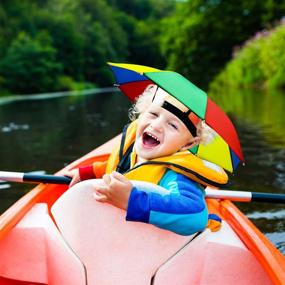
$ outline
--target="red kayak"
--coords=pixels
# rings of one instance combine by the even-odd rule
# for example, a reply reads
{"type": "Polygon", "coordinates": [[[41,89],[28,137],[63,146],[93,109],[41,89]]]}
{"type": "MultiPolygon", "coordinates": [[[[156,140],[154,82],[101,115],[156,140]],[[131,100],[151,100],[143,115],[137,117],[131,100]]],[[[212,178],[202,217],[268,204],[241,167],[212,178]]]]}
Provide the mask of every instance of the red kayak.
{"type": "MultiPolygon", "coordinates": [[[[68,190],[67,185],[40,184],[19,200],[0,217],[0,284],[38,284],[61,285],[123,285],[212,284],[285,284],[285,258],[267,238],[228,200],[219,201],[211,199],[207,200],[208,207],[223,219],[222,228],[216,232],[212,232],[208,229],[197,235],[183,236],[142,223],[125,222],[125,212],[108,204],[97,203],[92,196],[92,186],[99,180],[90,180],[80,183],[68,190]]],[[[68,166],[67,169],[90,164],[95,161],[105,161],[119,138],[118,136],[68,166]]]]}

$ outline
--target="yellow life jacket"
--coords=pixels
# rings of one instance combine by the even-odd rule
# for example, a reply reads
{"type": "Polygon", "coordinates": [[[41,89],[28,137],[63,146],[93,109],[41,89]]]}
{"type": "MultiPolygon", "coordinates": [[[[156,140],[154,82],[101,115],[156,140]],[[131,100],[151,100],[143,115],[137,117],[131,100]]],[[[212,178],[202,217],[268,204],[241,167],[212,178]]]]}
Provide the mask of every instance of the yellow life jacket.
{"type": "Polygon", "coordinates": [[[124,170],[120,169],[128,159],[134,160],[135,153],[133,151],[133,145],[135,141],[137,125],[137,121],[135,121],[128,125],[123,132],[120,144],[116,146],[110,156],[107,164],[106,173],[110,173],[115,170],[121,172],[130,180],[140,180],[153,183],[158,184],[167,169],[171,169],[176,172],[180,173],[199,183],[204,186],[212,186],[217,187],[224,186],[228,181],[228,177],[225,171],[221,168],[211,163],[201,159],[195,155],[188,151],[178,152],[172,155],[153,159],[150,160],[135,166],[131,165],[135,163],[128,163],[131,167],[124,170]]]}

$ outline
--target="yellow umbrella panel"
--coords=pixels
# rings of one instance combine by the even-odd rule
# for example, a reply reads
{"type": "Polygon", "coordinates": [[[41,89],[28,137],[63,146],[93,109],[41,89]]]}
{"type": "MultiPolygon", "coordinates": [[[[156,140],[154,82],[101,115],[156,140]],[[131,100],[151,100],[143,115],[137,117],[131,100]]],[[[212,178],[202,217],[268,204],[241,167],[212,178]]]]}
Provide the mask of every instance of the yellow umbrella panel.
{"type": "Polygon", "coordinates": [[[197,147],[190,150],[191,152],[196,154],[198,157],[216,164],[222,167],[230,172],[233,172],[233,165],[231,156],[231,152],[229,148],[229,145],[218,135],[216,135],[214,139],[209,143],[205,145],[201,144],[197,147]]]}

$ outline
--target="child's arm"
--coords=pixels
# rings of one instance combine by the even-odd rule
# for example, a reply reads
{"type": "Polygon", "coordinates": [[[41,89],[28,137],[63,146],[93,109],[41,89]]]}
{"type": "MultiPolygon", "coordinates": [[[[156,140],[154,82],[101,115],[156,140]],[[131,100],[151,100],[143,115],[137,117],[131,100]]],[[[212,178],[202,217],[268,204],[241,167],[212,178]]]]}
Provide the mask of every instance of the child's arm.
{"type": "Polygon", "coordinates": [[[208,220],[208,212],[202,191],[195,182],[184,176],[176,173],[169,170],[160,183],[160,185],[171,191],[167,196],[152,192],[148,193],[134,187],[131,192],[128,204],[126,219],[130,221],[138,221],[152,224],[161,228],[169,230],[182,235],[189,235],[202,230],[206,227],[208,220]]]}
{"type": "Polygon", "coordinates": [[[103,176],[104,185],[95,185],[95,196],[96,201],[109,203],[119,208],[127,210],[127,214],[126,219],[130,221],[136,221],[149,223],[161,228],[169,230],[182,235],[189,235],[202,230],[206,227],[208,220],[208,213],[202,191],[195,182],[184,176],[169,170],[160,183],[161,186],[169,190],[169,194],[161,194],[153,192],[147,192],[132,185],[130,181],[121,174],[116,172],[103,176]]]}
{"type": "Polygon", "coordinates": [[[69,185],[69,187],[70,187],[81,181],[83,181],[89,179],[102,178],[106,170],[107,161],[102,161],[104,162],[96,162],[91,165],[81,167],[66,171],[63,174],[72,178],[72,180],[69,185]]]}

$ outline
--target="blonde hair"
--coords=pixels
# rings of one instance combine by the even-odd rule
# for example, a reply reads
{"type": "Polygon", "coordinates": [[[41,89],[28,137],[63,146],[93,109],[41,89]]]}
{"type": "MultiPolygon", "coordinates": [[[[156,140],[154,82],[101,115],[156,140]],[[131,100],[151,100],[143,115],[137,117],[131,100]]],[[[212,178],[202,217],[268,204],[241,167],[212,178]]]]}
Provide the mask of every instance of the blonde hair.
{"type": "MultiPolygon", "coordinates": [[[[152,103],[155,93],[157,89],[157,85],[151,84],[147,86],[147,87],[141,95],[137,98],[135,102],[129,110],[129,117],[131,121],[133,121],[137,119],[140,115],[140,114],[144,113],[147,109],[152,103]]],[[[215,138],[217,135],[217,133],[203,121],[201,121],[196,125],[197,131],[197,135],[201,144],[206,145],[210,144],[215,138]]],[[[163,102],[164,101],[156,103],[158,106],[162,106],[163,102]]]]}
{"type": "Polygon", "coordinates": [[[197,129],[197,136],[198,136],[200,140],[200,144],[207,145],[211,143],[215,138],[217,135],[217,133],[203,121],[200,121],[196,127],[197,129]]]}
{"type": "Polygon", "coordinates": [[[151,84],[147,86],[147,87],[144,91],[136,100],[129,110],[129,117],[131,121],[132,121],[136,120],[139,116],[141,114],[145,112],[147,108],[151,105],[153,99],[157,88],[157,86],[153,84],[151,84]]]}

